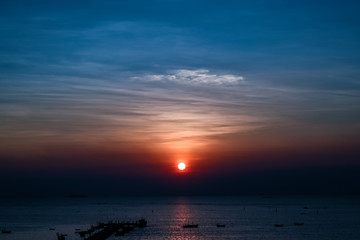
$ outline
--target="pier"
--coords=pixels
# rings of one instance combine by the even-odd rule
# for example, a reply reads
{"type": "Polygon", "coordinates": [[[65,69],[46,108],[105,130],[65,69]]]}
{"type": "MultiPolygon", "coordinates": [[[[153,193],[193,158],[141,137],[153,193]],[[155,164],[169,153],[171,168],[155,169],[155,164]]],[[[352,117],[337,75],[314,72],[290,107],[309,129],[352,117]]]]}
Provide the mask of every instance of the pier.
{"type": "Polygon", "coordinates": [[[102,230],[93,234],[83,240],[104,240],[108,238],[114,234],[123,227],[123,224],[121,223],[112,223],[110,224],[102,230]]]}
{"type": "MultiPolygon", "coordinates": [[[[107,223],[103,223],[99,222],[96,226],[91,226],[88,230],[82,231],[77,231],[75,232],[81,236],[84,240],[105,240],[113,235],[118,236],[123,236],[123,235],[132,231],[136,228],[142,228],[146,226],[147,225],[147,221],[143,218],[135,222],[118,222],[110,221],[107,223]]],[[[59,238],[59,234],[58,236],[58,240],[59,238]]]]}

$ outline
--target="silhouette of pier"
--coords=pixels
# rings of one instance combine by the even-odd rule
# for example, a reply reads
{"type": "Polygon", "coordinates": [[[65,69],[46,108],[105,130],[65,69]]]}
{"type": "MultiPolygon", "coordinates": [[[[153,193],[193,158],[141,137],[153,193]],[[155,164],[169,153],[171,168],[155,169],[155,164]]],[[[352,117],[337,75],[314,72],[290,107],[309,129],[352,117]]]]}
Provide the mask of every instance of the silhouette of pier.
{"type": "Polygon", "coordinates": [[[84,239],[87,240],[104,240],[108,238],[114,234],[123,227],[123,224],[121,223],[112,223],[110,224],[102,230],[93,234],[86,238],[84,239]]]}
{"type": "Polygon", "coordinates": [[[141,219],[135,222],[118,222],[110,221],[107,223],[98,223],[97,226],[91,226],[88,230],[82,231],[77,231],[76,233],[80,235],[84,240],[105,240],[115,234],[115,236],[122,236],[125,234],[130,232],[136,228],[142,228],[146,226],[147,225],[147,221],[145,219],[141,219]]]}

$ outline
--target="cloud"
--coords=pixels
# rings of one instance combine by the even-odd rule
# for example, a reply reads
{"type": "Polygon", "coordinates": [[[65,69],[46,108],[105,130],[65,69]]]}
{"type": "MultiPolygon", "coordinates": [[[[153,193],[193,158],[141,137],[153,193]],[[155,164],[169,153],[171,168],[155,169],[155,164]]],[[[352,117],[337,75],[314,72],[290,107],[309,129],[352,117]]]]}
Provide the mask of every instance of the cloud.
{"type": "Polygon", "coordinates": [[[136,77],[132,79],[147,81],[174,82],[182,84],[199,85],[231,85],[238,84],[239,82],[245,80],[243,76],[234,75],[230,74],[219,75],[215,74],[209,74],[209,70],[205,69],[189,70],[183,69],[173,71],[169,74],[165,75],[146,75],[142,77],[136,77]]]}

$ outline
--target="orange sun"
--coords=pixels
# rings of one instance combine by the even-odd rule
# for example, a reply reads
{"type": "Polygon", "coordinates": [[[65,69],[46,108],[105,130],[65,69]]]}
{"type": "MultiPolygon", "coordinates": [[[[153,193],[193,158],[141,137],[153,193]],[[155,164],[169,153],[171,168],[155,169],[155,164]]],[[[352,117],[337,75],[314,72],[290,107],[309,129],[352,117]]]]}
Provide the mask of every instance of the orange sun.
{"type": "Polygon", "coordinates": [[[185,163],[182,162],[178,164],[178,169],[182,171],[186,168],[186,167],[185,163]]]}

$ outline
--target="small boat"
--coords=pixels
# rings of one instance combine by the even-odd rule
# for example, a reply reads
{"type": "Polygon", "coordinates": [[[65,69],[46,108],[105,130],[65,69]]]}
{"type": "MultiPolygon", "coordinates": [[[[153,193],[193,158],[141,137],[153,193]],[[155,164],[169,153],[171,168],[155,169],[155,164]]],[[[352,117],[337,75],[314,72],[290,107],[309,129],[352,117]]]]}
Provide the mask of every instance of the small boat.
{"type": "Polygon", "coordinates": [[[143,228],[147,226],[147,221],[143,218],[141,219],[140,220],[136,222],[136,226],[140,228],[143,228]]]}
{"type": "Polygon", "coordinates": [[[225,227],[227,225],[223,224],[216,224],[217,227],[225,227]]]}
{"type": "Polygon", "coordinates": [[[49,228],[50,231],[54,231],[56,229],[54,228],[49,228]]]}
{"type": "Polygon", "coordinates": [[[198,224],[186,224],[182,226],[184,227],[182,228],[198,228],[198,224]]]}
{"type": "Polygon", "coordinates": [[[88,196],[84,194],[72,194],[67,197],[71,198],[87,198],[88,196]]]}
{"type": "Polygon", "coordinates": [[[294,222],[294,225],[297,226],[303,226],[305,224],[301,222],[294,222]]]}
{"type": "Polygon", "coordinates": [[[11,230],[2,230],[2,233],[5,234],[10,234],[11,232],[11,230]]]}
{"type": "Polygon", "coordinates": [[[285,225],[281,224],[274,224],[275,227],[283,227],[285,225]]]}
{"type": "Polygon", "coordinates": [[[58,240],[65,240],[65,237],[68,235],[66,234],[61,234],[57,233],[57,236],[58,240]]]}

